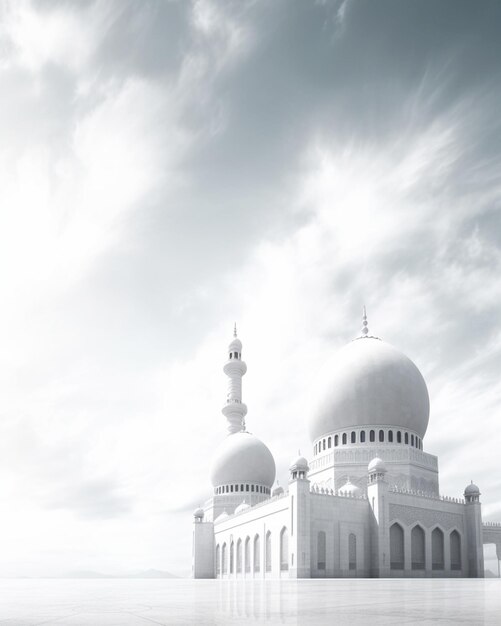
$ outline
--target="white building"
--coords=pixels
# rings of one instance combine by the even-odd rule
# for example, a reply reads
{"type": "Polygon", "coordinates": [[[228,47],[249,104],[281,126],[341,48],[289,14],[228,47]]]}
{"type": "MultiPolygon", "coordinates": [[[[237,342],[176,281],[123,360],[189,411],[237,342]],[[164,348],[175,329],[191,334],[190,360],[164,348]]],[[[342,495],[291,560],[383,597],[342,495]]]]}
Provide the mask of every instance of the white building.
{"type": "Polygon", "coordinates": [[[425,381],[413,362],[390,345],[369,334],[365,309],[361,335],[341,350],[323,405],[309,420],[314,454],[309,462],[301,456],[291,463],[288,490],[275,486],[275,462],[267,446],[245,429],[246,406],[242,401],[242,378],[247,368],[241,358],[242,344],[235,332],[223,370],[229,378],[227,399],[223,411],[229,423],[227,436],[216,452],[211,475],[214,489],[212,497],[194,513],[193,570],[194,578],[343,577],[483,577],[483,543],[495,543],[499,560],[501,556],[501,524],[482,524],[480,490],[472,483],[466,487],[463,498],[439,496],[438,458],[424,451],[423,444],[429,417],[429,398],[425,381]]]}

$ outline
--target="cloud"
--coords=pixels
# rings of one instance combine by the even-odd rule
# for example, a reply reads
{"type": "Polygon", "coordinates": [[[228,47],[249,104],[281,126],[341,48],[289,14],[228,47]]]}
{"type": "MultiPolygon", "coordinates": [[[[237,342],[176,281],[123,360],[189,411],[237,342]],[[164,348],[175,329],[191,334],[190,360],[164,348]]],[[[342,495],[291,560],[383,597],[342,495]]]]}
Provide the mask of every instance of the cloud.
{"type": "Polygon", "coordinates": [[[189,3],[14,3],[3,7],[0,121],[0,212],[0,384],[2,391],[0,430],[0,497],[5,512],[2,553],[8,573],[55,572],[67,569],[147,569],[188,570],[191,546],[190,511],[210,494],[209,460],[227,428],[220,409],[225,396],[225,378],[221,369],[234,320],[238,322],[248,368],[244,383],[249,427],[274,453],[282,485],[292,455],[310,450],[306,421],[325,391],[336,350],[358,333],[361,305],[367,304],[371,330],[407,353],[423,371],[430,389],[432,414],[424,448],[440,457],[442,490],[456,497],[471,478],[480,484],[486,517],[498,516],[499,486],[495,479],[495,431],[499,416],[499,371],[500,171],[497,70],[500,51],[494,19],[461,3],[422,6],[395,3],[209,2],[189,3]]]}
{"type": "Polygon", "coordinates": [[[89,480],[79,485],[72,482],[58,491],[56,498],[46,503],[47,508],[70,510],[83,519],[106,519],[113,518],[130,513],[132,508],[130,499],[120,493],[121,488],[117,483],[110,482],[109,479],[98,480],[89,480]]]}

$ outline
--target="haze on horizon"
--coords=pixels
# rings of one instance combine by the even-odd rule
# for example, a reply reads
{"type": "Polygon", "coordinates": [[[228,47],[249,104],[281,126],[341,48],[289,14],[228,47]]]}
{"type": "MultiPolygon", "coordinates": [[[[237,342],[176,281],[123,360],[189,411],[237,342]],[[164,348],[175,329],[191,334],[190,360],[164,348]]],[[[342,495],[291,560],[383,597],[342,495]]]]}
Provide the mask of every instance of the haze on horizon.
{"type": "MultiPolygon", "coordinates": [[[[421,369],[430,391],[431,413],[424,449],[439,456],[441,492],[457,498],[472,479],[481,487],[484,519],[501,521],[501,486],[498,457],[501,410],[501,155],[499,103],[501,96],[500,2],[364,0],[136,2],[3,1],[0,7],[0,497],[2,511],[0,576],[53,575],[86,569],[118,574],[149,569],[190,572],[192,510],[210,494],[210,454],[225,435],[223,361],[236,320],[248,369],[243,385],[248,427],[274,452],[280,484],[286,484],[288,463],[297,451],[312,453],[305,422],[325,387],[336,350],[359,333],[362,304],[367,306],[370,330],[407,354],[421,369]]],[[[486,567],[496,571],[491,550],[486,567]]]]}

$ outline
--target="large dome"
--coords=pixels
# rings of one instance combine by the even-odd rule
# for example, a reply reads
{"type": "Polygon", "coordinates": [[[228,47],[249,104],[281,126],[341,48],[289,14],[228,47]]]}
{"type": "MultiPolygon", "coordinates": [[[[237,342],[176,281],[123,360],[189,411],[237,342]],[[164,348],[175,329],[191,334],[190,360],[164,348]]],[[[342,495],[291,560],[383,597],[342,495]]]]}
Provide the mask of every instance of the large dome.
{"type": "Polygon", "coordinates": [[[410,359],[390,345],[374,337],[363,337],[353,341],[340,350],[336,364],[330,380],[328,392],[310,421],[310,434],[313,441],[326,434],[346,428],[371,425],[386,426],[411,430],[423,438],[427,428],[429,417],[429,398],[426,384],[419,370],[410,359]]]}
{"type": "Polygon", "coordinates": [[[260,484],[271,488],[275,480],[276,467],[272,454],[265,444],[253,435],[247,432],[237,432],[227,436],[217,449],[215,454],[211,472],[211,480],[214,487],[227,484],[242,483],[260,484]]]}

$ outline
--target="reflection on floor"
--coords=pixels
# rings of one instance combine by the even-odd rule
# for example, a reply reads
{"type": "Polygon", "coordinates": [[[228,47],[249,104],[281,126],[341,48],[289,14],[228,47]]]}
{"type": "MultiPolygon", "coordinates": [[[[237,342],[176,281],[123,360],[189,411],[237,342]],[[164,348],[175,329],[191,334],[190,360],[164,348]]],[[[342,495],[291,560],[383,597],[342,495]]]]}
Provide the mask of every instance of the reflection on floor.
{"type": "Polygon", "coordinates": [[[57,625],[83,626],[87,625],[118,626],[161,624],[231,625],[249,623],[294,624],[298,625],[347,624],[354,626],[361,624],[381,625],[426,624],[490,624],[499,626],[501,613],[501,579],[391,579],[250,581],[178,580],[7,580],[0,580],[0,626],[57,625]]]}

